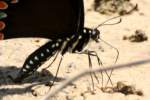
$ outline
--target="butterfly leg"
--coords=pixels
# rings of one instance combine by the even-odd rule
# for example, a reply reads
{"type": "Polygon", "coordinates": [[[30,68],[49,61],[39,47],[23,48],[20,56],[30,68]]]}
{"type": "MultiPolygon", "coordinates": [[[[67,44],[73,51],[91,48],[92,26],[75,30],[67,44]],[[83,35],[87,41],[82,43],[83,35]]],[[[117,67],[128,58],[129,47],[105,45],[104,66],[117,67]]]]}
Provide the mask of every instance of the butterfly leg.
{"type": "MultiPolygon", "coordinates": [[[[93,51],[85,50],[85,51],[78,53],[81,54],[85,54],[89,56],[93,56],[97,58],[97,63],[98,61],[99,66],[103,66],[103,65],[102,61],[101,61],[99,56],[98,56],[97,52],[93,51]]],[[[110,82],[113,87],[113,83],[111,79],[111,78],[107,72],[106,70],[105,72],[108,78],[107,84],[110,80],[110,82]]],[[[103,88],[103,79],[104,81],[103,77],[103,73],[101,71],[102,80],[102,84],[101,82],[102,86],[103,88]]],[[[98,79],[95,73],[93,74],[97,81],[98,81],[98,79]]],[[[89,63],[91,63],[91,57],[89,60],[89,63]]]]}
{"type": "MultiPolygon", "coordinates": [[[[82,52],[77,52],[77,54],[84,54],[88,55],[89,67],[91,70],[92,68],[92,63],[91,56],[92,56],[94,55],[89,52],[91,51],[86,50],[82,52]]],[[[93,74],[95,78],[98,83],[99,83],[98,77],[97,77],[95,73],[90,73],[91,78],[92,82],[92,87],[94,91],[94,85],[93,74]]],[[[102,84],[103,82],[103,74],[101,72],[102,78],[102,84]]]]}
{"type": "MultiPolygon", "coordinates": [[[[93,92],[94,90],[94,83],[92,75],[93,74],[95,78],[98,82],[99,83],[98,77],[97,77],[95,73],[90,73],[91,78],[92,82],[93,92]]],[[[87,52],[89,63],[89,68],[92,69],[92,64],[90,52],[87,52]]]]}
{"type": "Polygon", "coordinates": [[[50,67],[52,67],[50,66],[54,63],[58,56],[59,52],[57,52],[52,62],[45,68],[42,70],[45,70],[50,67]]]}
{"type": "Polygon", "coordinates": [[[51,90],[51,88],[54,84],[58,74],[60,67],[61,64],[63,59],[63,56],[62,56],[59,62],[59,65],[58,65],[56,73],[54,78],[53,79],[52,84],[51,82],[50,88],[51,90]]]}
{"type": "MultiPolygon", "coordinates": [[[[99,66],[103,66],[103,65],[102,61],[101,61],[99,56],[98,56],[97,52],[93,51],[87,51],[90,52],[91,57],[92,56],[95,56],[97,59],[97,63],[98,61],[99,66]]],[[[106,70],[105,73],[107,75],[108,79],[107,84],[104,86],[106,87],[109,82],[110,82],[113,87],[113,81],[112,83],[111,77],[107,72],[106,70]]],[[[101,71],[102,79],[102,88],[103,86],[103,75],[101,71]]]]}
{"type": "MultiPolygon", "coordinates": [[[[109,43],[104,40],[100,38],[101,42],[103,42],[109,46],[109,47],[113,48],[116,52],[117,53],[115,59],[114,64],[116,64],[117,60],[118,62],[119,56],[119,50],[115,47],[109,43]]],[[[111,77],[113,72],[113,68],[110,73],[109,77],[111,77]]],[[[109,79],[106,84],[106,87],[109,82],[109,79]]]]}

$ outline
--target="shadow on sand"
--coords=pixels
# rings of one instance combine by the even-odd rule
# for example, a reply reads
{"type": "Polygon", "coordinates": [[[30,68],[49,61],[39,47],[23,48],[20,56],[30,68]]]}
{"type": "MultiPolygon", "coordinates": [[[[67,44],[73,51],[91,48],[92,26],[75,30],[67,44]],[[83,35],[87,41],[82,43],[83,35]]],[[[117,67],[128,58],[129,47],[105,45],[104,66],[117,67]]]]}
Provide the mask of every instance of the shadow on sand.
{"type": "MultiPolygon", "coordinates": [[[[53,81],[54,77],[48,70],[49,73],[46,74],[48,75],[42,75],[44,74],[40,72],[36,72],[21,82],[22,83],[17,84],[12,81],[8,76],[16,77],[18,72],[19,72],[20,69],[14,66],[0,66],[0,100],[2,100],[3,97],[9,95],[20,94],[22,94],[33,91],[30,89],[34,86],[42,84],[43,85],[44,85],[52,81],[53,81]],[[25,87],[24,84],[31,84],[25,87]],[[15,85],[18,85],[16,88],[15,85]],[[13,86],[10,86],[11,85],[13,86]]],[[[65,80],[64,78],[58,77],[57,77],[55,81],[58,82],[65,80]]]]}

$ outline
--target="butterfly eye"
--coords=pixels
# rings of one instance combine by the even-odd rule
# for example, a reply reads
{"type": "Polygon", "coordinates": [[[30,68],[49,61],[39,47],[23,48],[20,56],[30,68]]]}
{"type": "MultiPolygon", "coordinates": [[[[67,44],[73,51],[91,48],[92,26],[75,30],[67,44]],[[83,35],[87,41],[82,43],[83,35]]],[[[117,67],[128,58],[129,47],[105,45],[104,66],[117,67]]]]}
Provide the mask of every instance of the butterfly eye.
{"type": "Polygon", "coordinates": [[[95,35],[96,33],[96,31],[94,29],[92,32],[92,35],[95,35]]]}
{"type": "Polygon", "coordinates": [[[91,37],[94,41],[98,42],[99,38],[99,34],[100,34],[99,30],[95,29],[93,30],[91,30],[91,37]]]}

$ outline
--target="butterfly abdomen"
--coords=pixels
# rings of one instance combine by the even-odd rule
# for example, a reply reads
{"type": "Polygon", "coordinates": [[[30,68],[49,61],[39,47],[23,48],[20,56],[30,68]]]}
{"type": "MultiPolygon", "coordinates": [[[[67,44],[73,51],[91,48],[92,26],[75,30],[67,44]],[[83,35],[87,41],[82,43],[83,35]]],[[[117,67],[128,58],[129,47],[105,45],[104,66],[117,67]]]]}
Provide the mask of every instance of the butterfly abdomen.
{"type": "Polygon", "coordinates": [[[60,49],[62,42],[60,41],[61,42],[57,41],[50,41],[38,49],[29,56],[28,57],[25,62],[22,68],[18,74],[17,79],[16,77],[15,82],[20,82],[25,78],[37,70],[43,63],[54,55],[55,55],[58,50],[60,49]]]}

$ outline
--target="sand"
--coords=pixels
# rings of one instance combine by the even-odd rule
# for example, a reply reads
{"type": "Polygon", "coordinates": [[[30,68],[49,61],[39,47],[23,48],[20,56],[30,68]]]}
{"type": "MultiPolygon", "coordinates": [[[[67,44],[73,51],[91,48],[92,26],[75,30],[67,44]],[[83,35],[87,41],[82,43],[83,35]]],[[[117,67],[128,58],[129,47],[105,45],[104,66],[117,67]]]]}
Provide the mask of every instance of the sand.
{"type": "MultiPolygon", "coordinates": [[[[49,87],[43,84],[41,85],[31,86],[32,84],[37,83],[37,81],[52,81],[52,75],[54,75],[60,58],[60,54],[56,62],[52,66],[52,67],[48,69],[50,73],[48,76],[41,76],[40,71],[43,67],[47,66],[50,62],[45,63],[38,71],[40,72],[32,76],[21,84],[16,84],[12,82],[8,79],[7,75],[11,75],[15,76],[23,64],[27,56],[48,40],[44,39],[35,39],[29,38],[31,39],[15,39],[0,41],[0,74],[1,72],[0,81],[0,100],[40,100],[43,96],[47,94],[49,90],[49,87]],[[34,41],[39,40],[39,43],[34,41]],[[29,86],[32,87],[25,88],[29,86]]],[[[149,64],[144,64],[139,67],[123,69],[121,70],[114,70],[111,79],[114,85],[115,86],[118,81],[120,81],[128,85],[133,85],[137,90],[141,90],[145,95],[141,96],[134,94],[126,95],[122,93],[118,92],[112,93],[105,93],[101,91],[102,84],[101,79],[102,78],[101,73],[97,75],[99,79],[99,83],[94,79],[95,90],[93,95],[91,92],[92,86],[90,76],[84,77],[75,82],[74,82],[58,94],[52,99],[63,100],[122,100],[150,100],[150,81],[149,77],[150,75],[150,71],[149,64]]],[[[139,11],[133,13],[122,17],[122,22],[116,25],[104,26],[97,28],[101,31],[100,37],[118,49],[120,54],[118,59],[117,64],[119,64],[150,58],[150,44],[149,40],[141,42],[131,42],[127,40],[123,40],[123,36],[129,36],[135,33],[136,30],[140,29],[144,31],[148,38],[150,37],[150,30],[149,26],[150,22],[150,15],[149,11],[150,7],[150,0],[132,0],[132,2],[138,3],[139,11]]],[[[67,53],[64,57],[59,73],[56,84],[52,88],[52,90],[63,83],[63,81],[76,74],[83,70],[88,69],[88,59],[86,55],[72,54],[67,53]]],[[[103,62],[104,66],[109,65],[114,65],[116,55],[116,51],[112,48],[105,44],[106,43],[101,42],[97,44],[93,42],[88,45],[88,49],[96,51],[103,62]]],[[[92,0],[87,0],[85,3],[85,26],[92,28],[96,26],[106,20],[117,15],[109,16],[100,14],[92,10],[90,11],[87,9],[91,8],[91,4],[92,0]]],[[[94,69],[97,65],[96,58],[92,57],[93,65],[94,69]]],[[[105,85],[108,79],[104,72],[104,80],[103,84],[105,85]]],[[[106,87],[113,87],[110,83],[106,87]]],[[[115,22],[119,19],[117,19],[112,22],[115,22]]]]}

